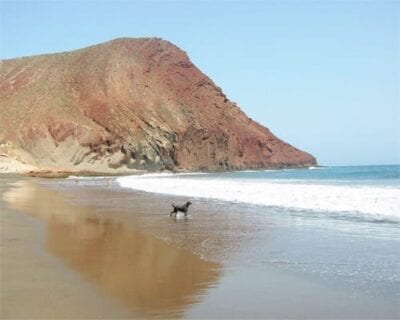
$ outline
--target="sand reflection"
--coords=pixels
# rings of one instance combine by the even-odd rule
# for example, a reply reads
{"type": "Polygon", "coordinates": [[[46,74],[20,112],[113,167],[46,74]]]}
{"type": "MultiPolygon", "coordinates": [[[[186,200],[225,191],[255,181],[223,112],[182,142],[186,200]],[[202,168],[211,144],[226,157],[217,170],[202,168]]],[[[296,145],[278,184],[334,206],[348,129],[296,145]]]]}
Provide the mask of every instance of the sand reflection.
{"type": "Polygon", "coordinates": [[[64,198],[62,194],[56,191],[44,189],[28,182],[22,182],[19,187],[11,190],[3,196],[13,209],[22,210],[46,221],[47,225],[46,246],[47,250],[64,261],[66,265],[76,270],[106,293],[119,300],[144,316],[149,317],[164,317],[175,318],[181,316],[187,307],[200,300],[206,289],[218,280],[221,267],[216,263],[202,260],[197,256],[187,251],[170,245],[152,236],[136,230],[125,221],[119,219],[97,214],[94,208],[70,205],[64,198]]]}

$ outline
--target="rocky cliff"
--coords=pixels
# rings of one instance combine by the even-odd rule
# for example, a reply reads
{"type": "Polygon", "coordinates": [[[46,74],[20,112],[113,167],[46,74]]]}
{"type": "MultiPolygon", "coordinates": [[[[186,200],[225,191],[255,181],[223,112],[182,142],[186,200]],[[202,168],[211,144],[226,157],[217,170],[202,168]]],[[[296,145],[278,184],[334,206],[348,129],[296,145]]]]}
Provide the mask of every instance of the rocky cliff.
{"type": "Polygon", "coordinates": [[[20,161],[40,168],[105,171],[137,169],[150,170],[175,169],[200,170],[217,170],[315,165],[316,161],[314,157],[291,146],[276,137],[266,128],[248,118],[235,103],[231,102],[219,88],[191,62],[185,52],[169,42],[155,38],[119,39],[75,51],[0,61],[0,88],[1,95],[0,116],[0,152],[20,161]]]}

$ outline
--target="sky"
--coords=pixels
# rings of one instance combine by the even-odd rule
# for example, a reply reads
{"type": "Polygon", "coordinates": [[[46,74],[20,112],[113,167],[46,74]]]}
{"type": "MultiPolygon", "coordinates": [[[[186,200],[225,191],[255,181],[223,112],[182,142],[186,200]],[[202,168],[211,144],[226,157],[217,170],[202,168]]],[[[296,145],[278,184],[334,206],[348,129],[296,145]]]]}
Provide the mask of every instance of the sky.
{"type": "Polygon", "coordinates": [[[267,127],[275,134],[287,142],[314,155],[321,165],[400,164],[400,1],[218,1],[16,1],[0,1],[0,59],[73,50],[120,37],[160,37],[172,42],[187,52],[191,60],[225,92],[230,100],[235,101],[248,116],[267,127]]]}

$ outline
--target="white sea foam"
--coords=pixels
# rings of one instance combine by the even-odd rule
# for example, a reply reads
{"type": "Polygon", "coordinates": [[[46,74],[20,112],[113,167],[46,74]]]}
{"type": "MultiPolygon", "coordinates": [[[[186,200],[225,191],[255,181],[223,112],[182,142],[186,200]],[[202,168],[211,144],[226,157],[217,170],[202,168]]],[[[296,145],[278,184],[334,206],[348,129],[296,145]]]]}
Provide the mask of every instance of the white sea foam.
{"type": "Polygon", "coordinates": [[[144,175],[140,176],[121,177],[116,180],[123,187],[150,192],[193,197],[210,198],[258,205],[290,208],[294,209],[333,212],[347,212],[355,214],[364,214],[376,216],[380,218],[393,218],[400,221],[400,188],[395,187],[343,185],[309,184],[299,182],[291,183],[270,182],[265,180],[255,181],[248,179],[214,179],[205,178],[199,179],[188,177],[183,178],[172,176],[158,178],[144,175]]]}
{"type": "Polygon", "coordinates": [[[173,177],[184,176],[199,175],[203,175],[208,173],[202,172],[182,172],[178,173],[170,172],[159,172],[157,173],[147,173],[139,176],[140,178],[144,178],[163,177],[173,177]]]}

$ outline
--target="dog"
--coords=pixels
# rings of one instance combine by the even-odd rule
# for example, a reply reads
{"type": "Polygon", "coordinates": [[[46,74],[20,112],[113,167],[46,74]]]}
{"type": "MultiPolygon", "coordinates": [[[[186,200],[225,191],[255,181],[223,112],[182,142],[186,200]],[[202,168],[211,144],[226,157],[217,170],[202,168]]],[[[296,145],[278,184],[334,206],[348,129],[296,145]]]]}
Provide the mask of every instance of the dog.
{"type": "Polygon", "coordinates": [[[177,215],[179,211],[180,212],[183,212],[185,216],[186,216],[190,205],[193,204],[189,201],[187,201],[184,205],[180,206],[178,205],[172,204],[173,209],[170,214],[171,217],[173,214],[177,215]]]}

